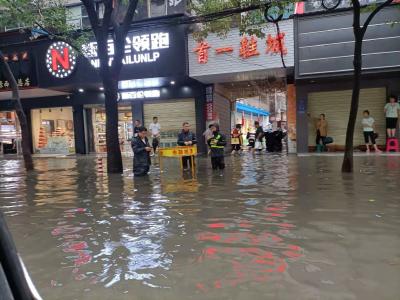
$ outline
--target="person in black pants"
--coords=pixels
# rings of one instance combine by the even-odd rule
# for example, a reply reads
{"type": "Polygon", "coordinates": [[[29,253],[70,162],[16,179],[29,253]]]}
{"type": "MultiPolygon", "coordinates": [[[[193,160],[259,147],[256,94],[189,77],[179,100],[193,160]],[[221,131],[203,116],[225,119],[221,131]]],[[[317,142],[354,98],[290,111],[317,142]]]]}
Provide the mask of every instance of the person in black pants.
{"type": "MultiPolygon", "coordinates": [[[[181,132],[178,136],[177,144],[180,146],[191,146],[197,144],[196,135],[190,131],[190,125],[187,121],[183,123],[183,128],[181,132]]],[[[182,157],[183,168],[186,170],[191,166],[191,157],[189,156],[185,156],[187,157],[182,157]]]]}
{"type": "Polygon", "coordinates": [[[225,168],[224,156],[224,148],[226,145],[226,137],[222,134],[221,134],[219,130],[219,126],[216,124],[211,127],[213,133],[213,137],[208,140],[208,144],[211,150],[211,161],[213,170],[221,169],[219,170],[221,170],[225,168]]]}
{"type": "Polygon", "coordinates": [[[138,135],[132,141],[132,149],[134,153],[134,158],[133,171],[135,176],[143,176],[147,175],[150,169],[151,161],[150,157],[150,153],[152,150],[147,137],[147,129],[144,127],[138,127],[138,135]]]}

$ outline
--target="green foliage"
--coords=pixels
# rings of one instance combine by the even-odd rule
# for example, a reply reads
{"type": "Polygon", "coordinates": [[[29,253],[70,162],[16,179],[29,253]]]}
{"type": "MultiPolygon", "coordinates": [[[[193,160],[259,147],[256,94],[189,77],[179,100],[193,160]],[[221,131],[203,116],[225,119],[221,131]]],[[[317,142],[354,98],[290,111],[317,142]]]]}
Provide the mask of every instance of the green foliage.
{"type": "Polygon", "coordinates": [[[22,30],[30,30],[36,28],[48,32],[51,37],[60,39],[68,42],[77,49],[80,49],[82,44],[88,41],[89,34],[86,32],[77,32],[75,27],[67,23],[68,15],[68,11],[64,0],[0,0],[0,27],[22,27],[22,30]]]}
{"type": "Polygon", "coordinates": [[[210,33],[214,33],[221,37],[224,37],[232,27],[238,27],[241,34],[254,35],[259,37],[263,37],[265,28],[271,20],[276,20],[277,20],[280,15],[287,17],[294,13],[293,12],[294,4],[300,0],[202,0],[192,0],[190,3],[190,10],[196,15],[200,15],[217,14],[224,11],[239,8],[243,8],[255,6],[259,8],[239,14],[232,14],[231,16],[220,18],[216,17],[209,22],[203,23],[197,27],[193,34],[196,39],[199,40],[205,39],[210,33]],[[272,19],[268,21],[265,17],[266,13],[272,19]]]}

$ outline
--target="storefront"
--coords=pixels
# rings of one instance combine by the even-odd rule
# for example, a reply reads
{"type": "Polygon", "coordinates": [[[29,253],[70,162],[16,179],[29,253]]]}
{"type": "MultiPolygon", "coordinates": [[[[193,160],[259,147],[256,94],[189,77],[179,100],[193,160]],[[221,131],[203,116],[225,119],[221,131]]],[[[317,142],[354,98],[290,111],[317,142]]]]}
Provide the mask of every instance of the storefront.
{"type": "Polygon", "coordinates": [[[32,109],[31,112],[32,136],[34,148],[34,153],[45,154],[68,154],[75,153],[75,143],[74,132],[73,113],[71,107],[55,107],[53,108],[32,109]]]}
{"type": "Polygon", "coordinates": [[[20,153],[20,129],[19,125],[18,120],[14,111],[4,111],[0,113],[0,154],[13,154],[20,153]]]}
{"type": "MultiPolygon", "coordinates": [[[[104,89],[97,72],[99,60],[95,41],[83,46],[83,52],[86,57],[78,56],[68,44],[43,39],[30,48],[35,61],[35,74],[41,74],[38,82],[22,95],[22,101],[32,134],[32,151],[38,154],[71,154],[102,153],[106,152],[105,132],[106,122],[104,89]]],[[[191,122],[192,129],[200,136],[205,125],[204,114],[205,90],[202,84],[188,77],[186,56],[187,38],[185,26],[158,27],[144,29],[132,28],[132,32],[128,33],[119,86],[119,116],[118,120],[121,151],[125,153],[131,153],[130,141],[133,136],[133,122],[138,119],[144,126],[148,126],[156,115],[161,125],[161,146],[174,146],[183,122],[191,122]]],[[[13,105],[7,98],[11,95],[1,94],[0,111],[13,105]]],[[[109,43],[109,56],[113,59],[114,45],[109,43]]],[[[200,152],[205,147],[201,143],[200,152]]]]}
{"type": "MultiPolygon", "coordinates": [[[[328,124],[328,136],[333,137],[334,143],[328,147],[333,151],[344,151],[346,130],[347,126],[351,100],[352,80],[351,76],[354,42],[351,10],[333,14],[297,16],[295,20],[296,32],[296,50],[298,54],[296,62],[297,114],[297,146],[299,152],[315,151],[316,131],[315,125],[320,114],[325,114],[328,124]],[[342,34],[336,34],[339,28],[342,34]]],[[[359,107],[354,138],[354,147],[364,149],[364,143],[361,122],[363,110],[369,110],[371,115],[375,120],[375,129],[379,135],[377,142],[383,148],[386,142],[385,118],[383,111],[389,95],[400,96],[400,79],[399,75],[400,65],[400,41],[400,28],[396,26],[391,26],[388,21],[399,22],[400,16],[396,7],[392,7],[383,10],[375,17],[366,33],[363,51],[363,74],[359,107]]]]}
{"type": "MultiPolygon", "coordinates": [[[[274,24],[265,24],[265,38],[258,38],[254,36],[241,36],[238,29],[232,29],[225,38],[221,38],[214,34],[210,34],[207,39],[201,42],[196,41],[193,37],[189,37],[189,72],[191,77],[202,82],[207,85],[210,92],[206,93],[206,100],[205,109],[207,122],[219,122],[221,129],[224,133],[229,133],[236,124],[242,124],[243,132],[254,131],[254,121],[260,121],[265,129],[276,130],[280,128],[285,131],[287,130],[288,91],[289,86],[293,86],[294,47],[293,38],[293,20],[285,20],[280,23],[281,35],[277,34],[274,24]],[[281,50],[286,67],[282,65],[281,50]]],[[[289,103],[295,107],[295,100],[289,103]]]]}

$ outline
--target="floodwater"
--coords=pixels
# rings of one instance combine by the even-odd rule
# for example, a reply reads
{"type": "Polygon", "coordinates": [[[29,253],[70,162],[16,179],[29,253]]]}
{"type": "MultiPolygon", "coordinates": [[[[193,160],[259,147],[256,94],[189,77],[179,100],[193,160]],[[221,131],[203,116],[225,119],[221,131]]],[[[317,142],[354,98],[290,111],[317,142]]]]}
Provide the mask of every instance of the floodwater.
{"type": "Polygon", "coordinates": [[[343,175],[339,172],[341,161],[340,156],[318,156],[302,157],[279,155],[245,155],[241,157],[228,157],[226,171],[212,172],[207,159],[199,159],[196,179],[192,179],[190,174],[180,175],[176,161],[168,161],[162,174],[155,163],[149,178],[132,178],[130,158],[125,161],[126,170],[123,176],[103,174],[95,157],[36,159],[36,172],[26,176],[19,160],[0,160],[0,209],[5,214],[16,243],[34,282],[44,299],[141,299],[173,300],[183,299],[400,299],[400,156],[356,156],[356,172],[352,175],[343,175]]]}

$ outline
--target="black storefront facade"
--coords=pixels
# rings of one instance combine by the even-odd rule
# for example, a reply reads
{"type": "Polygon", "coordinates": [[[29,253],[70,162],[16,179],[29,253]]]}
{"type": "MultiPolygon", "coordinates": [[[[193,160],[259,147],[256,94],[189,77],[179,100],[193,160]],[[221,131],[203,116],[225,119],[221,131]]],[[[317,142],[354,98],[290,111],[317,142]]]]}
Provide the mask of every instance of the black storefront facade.
{"type": "MultiPolygon", "coordinates": [[[[105,152],[105,116],[103,87],[97,72],[98,63],[95,43],[88,43],[83,49],[86,57],[76,55],[67,45],[56,41],[45,39],[25,44],[20,42],[28,40],[18,33],[7,33],[8,38],[16,45],[2,50],[11,53],[28,51],[30,58],[30,73],[34,74],[34,79],[29,87],[21,86],[23,107],[26,113],[32,134],[32,152],[43,154],[81,154],[105,152]]],[[[175,146],[176,136],[180,129],[183,121],[188,121],[199,136],[205,127],[205,89],[203,85],[188,77],[187,49],[187,35],[185,26],[173,26],[163,27],[158,26],[141,30],[132,29],[127,36],[125,48],[124,65],[120,78],[119,120],[121,151],[130,152],[129,140],[132,136],[134,120],[140,120],[146,127],[151,123],[153,116],[157,116],[162,127],[161,146],[175,146]]],[[[12,111],[12,102],[6,99],[10,92],[3,91],[0,102],[0,111],[12,111]]],[[[113,58],[114,45],[109,41],[109,55],[113,58]]]]}
{"type": "MultiPolygon", "coordinates": [[[[352,64],[354,47],[352,25],[352,10],[325,14],[301,15],[295,17],[295,71],[297,102],[297,149],[299,153],[313,151],[315,147],[315,124],[319,114],[325,113],[328,123],[328,135],[334,139],[334,144],[330,146],[331,150],[340,151],[344,149],[346,129],[350,107],[352,83],[352,64]]],[[[385,146],[385,118],[383,111],[389,95],[400,96],[400,27],[391,23],[400,21],[400,15],[397,7],[389,7],[378,14],[372,22],[368,29],[363,42],[363,73],[359,109],[354,140],[355,148],[364,144],[362,133],[361,119],[363,110],[369,110],[376,121],[376,129],[380,135],[377,144],[385,146]]],[[[361,20],[366,20],[364,14],[361,20]]]]}

